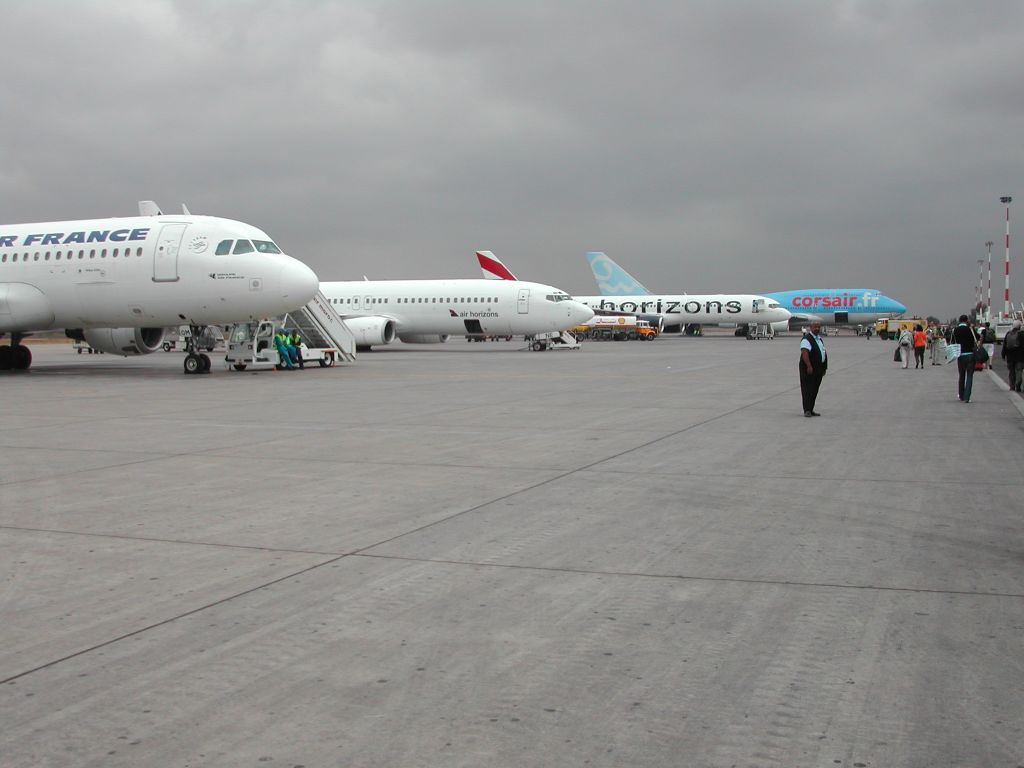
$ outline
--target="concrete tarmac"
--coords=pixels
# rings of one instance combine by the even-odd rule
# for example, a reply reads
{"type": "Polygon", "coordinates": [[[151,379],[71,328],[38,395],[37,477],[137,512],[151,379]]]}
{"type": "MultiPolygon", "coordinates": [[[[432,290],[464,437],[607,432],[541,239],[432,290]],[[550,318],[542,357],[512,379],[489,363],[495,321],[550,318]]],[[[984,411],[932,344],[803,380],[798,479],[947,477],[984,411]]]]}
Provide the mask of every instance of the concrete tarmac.
{"type": "Polygon", "coordinates": [[[406,346],[360,355],[358,363],[332,369],[183,375],[180,352],[129,359],[74,354],[68,345],[36,345],[32,371],[0,375],[4,413],[0,446],[0,761],[4,768],[318,766],[787,766],[1019,766],[1024,764],[1024,552],[1021,400],[995,375],[976,376],[971,404],[957,402],[955,365],[904,369],[892,362],[892,343],[843,336],[826,339],[831,361],[813,418],[803,418],[797,377],[798,335],[757,342],[711,335],[640,343],[588,342],[581,351],[528,352],[509,342],[406,346]]]}

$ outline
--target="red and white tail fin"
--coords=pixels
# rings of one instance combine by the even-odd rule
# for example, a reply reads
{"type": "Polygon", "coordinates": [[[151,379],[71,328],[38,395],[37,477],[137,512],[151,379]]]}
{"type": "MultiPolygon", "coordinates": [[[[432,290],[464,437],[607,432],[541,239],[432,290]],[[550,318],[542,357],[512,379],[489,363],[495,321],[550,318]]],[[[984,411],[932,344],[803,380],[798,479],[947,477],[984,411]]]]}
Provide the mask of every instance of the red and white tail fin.
{"type": "Polygon", "coordinates": [[[477,251],[476,254],[482,271],[485,278],[516,281],[517,279],[499,259],[490,251],[477,251]]]}

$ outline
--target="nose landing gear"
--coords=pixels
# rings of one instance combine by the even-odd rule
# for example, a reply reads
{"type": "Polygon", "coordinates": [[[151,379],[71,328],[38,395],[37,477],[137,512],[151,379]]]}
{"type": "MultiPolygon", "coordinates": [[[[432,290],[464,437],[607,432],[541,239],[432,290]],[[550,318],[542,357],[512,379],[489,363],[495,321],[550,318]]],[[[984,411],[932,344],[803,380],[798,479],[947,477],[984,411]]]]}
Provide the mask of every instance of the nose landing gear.
{"type": "Polygon", "coordinates": [[[210,373],[211,365],[211,359],[207,354],[198,352],[198,340],[206,330],[208,326],[190,325],[190,335],[186,341],[186,355],[184,359],[184,374],[206,374],[210,373]]]}

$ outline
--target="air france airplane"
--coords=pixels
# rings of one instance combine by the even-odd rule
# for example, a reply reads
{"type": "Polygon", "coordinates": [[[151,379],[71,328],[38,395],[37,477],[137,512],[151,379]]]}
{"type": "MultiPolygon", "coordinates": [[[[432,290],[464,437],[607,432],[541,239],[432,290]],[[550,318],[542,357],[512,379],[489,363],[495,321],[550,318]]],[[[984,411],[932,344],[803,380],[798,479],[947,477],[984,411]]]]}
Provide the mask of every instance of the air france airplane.
{"type": "MultiPolygon", "coordinates": [[[[317,276],[301,262],[284,254],[266,233],[248,224],[221,218],[188,214],[0,225],[0,337],[9,336],[11,343],[0,345],[0,370],[28,370],[32,353],[21,341],[34,332],[58,329],[100,351],[127,356],[146,354],[160,350],[166,326],[192,325],[195,339],[206,325],[254,320],[282,314],[309,303],[318,290],[317,276]]],[[[210,359],[191,350],[185,361],[186,374],[209,371],[210,359]]],[[[140,202],[140,210],[155,211],[155,203],[140,202]]]]}
{"type": "Polygon", "coordinates": [[[562,331],[589,320],[594,313],[562,291],[551,286],[531,282],[499,283],[482,279],[453,279],[449,280],[406,280],[321,282],[320,290],[356,337],[358,347],[365,350],[372,346],[390,344],[397,338],[406,343],[443,343],[451,336],[492,335],[496,336],[525,335],[562,331]]]}
{"type": "MultiPolygon", "coordinates": [[[[697,295],[693,294],[671,295],[655,295],[648,292],[636,281],[629,278],[633,282],[628,288],[623,284],[623,292],[612,295],[574,297],[578,301],[598,311],[624,313],[651,316],[668,331],[680,331],[689,324],[734,323],[738,325],[787,323],[791,314],[777,302],[761,295],[731,294],[697,295]]],[[[477,252],[478,261],[485,276],[491,279],[514,280],[514,275],[489,251],[477,252]]]]}
{"type": "MultiPolygon", "coordinates": [[[[790,312],[794,321],[804,322],[817,321],[827,325],[870,324],[882,318],[899,316],[906,312],[906,306],[874,289],[804,289],[762,294],[790,312]]],[[[647,294],[647,289],[615,262],[603,253],[590,251],[586,256],[602,295],[611,296],[647,294]]]]}

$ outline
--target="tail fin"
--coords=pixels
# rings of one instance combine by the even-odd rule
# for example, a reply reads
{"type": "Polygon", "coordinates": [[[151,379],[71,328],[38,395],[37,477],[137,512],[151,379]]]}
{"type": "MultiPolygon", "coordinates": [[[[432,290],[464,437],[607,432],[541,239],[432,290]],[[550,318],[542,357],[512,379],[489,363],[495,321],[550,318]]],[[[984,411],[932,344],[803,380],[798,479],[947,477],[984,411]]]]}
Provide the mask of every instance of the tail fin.
{"type": "Polygon", "coordinates": [[[603,252],[587,252],[586,257],[598,286],[601,295],[608,296],[641,295],[652,293],[603,252]]]}
{"type": "Polygon", "coordinates": [[[477,251],[476,254],[482,271],[485,278],[516,281],[517,279],[497,257],[490,251],[477,251]]]}

